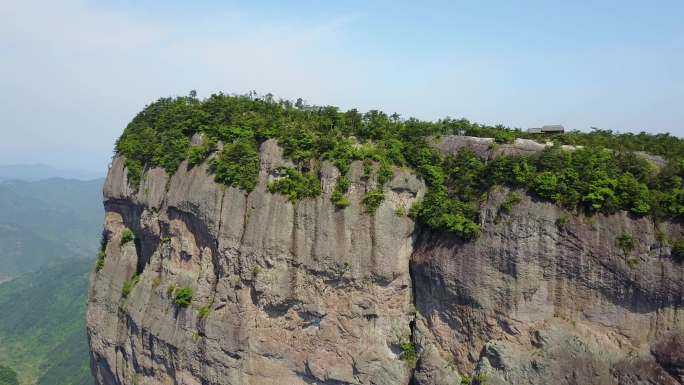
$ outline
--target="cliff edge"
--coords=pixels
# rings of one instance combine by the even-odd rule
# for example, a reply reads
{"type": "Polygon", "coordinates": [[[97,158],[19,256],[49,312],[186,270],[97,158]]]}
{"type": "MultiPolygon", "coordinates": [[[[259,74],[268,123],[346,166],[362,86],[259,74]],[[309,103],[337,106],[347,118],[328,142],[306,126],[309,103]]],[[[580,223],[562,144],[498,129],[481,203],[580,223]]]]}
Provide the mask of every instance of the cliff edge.
{"type": "MultiPolygon", "coordinates": [[[[680,310],[684,299],[684,269],[670,258],[670,248],[664,240],[684,238],[684,230],[679,223],[665,222],[656,227],[648,217],[636,218],[625,212],[587,216],[569,214],[555,205],[500,186],[491,191],[480,208],[481,237],[468,243],[453,235],[420,227],[403,213],[426,194],[424,182],[409,172],[395,167],[392,180],[383,185],[384,199],[372,216],[362,206],[363,195],[379,186],[375,178],[368,178],[360,160],[350,166],[349,208],[340,209],[329,200],[341,173],[327,161],[320,168],[322,195],[294,202],[268,191],[269,183],[282,177],[283,167],[292,166],[274,140],[268,140],[260,145],[257,187],[250,193],[214,182],[206,162],[191,168],[185,160],[172,176],[159,167],[145,170],[137,190],[129,185],[124,156],[115,157],[104,186],[105,223],[102,261],[91,276],[87,321],[93,372],[99,385],[168,384],[331,384],[681,384],[684,380],[684,319],[680,310]],[[627,233],[632,240],[630,248],[617,241],[627,233]],[[514,205],[504,203],[513,193],[518,197],[514,205]],[[130,230],[136,239],[127,239],[126,231],[130,230]]],[[[463,147],[464,139],[450,138],[441,145],[445,153],[463,147]]]]}
{"type": "Polygon", "coordinates": [[[396,207],[407,207],[422,196],[425,186],[414,176],[399,170],[385,188],[386,198],[373,217],[366,214],[359,201],[374,182],[363,178],[360,161],[353,164],[350,171],[349,208],[337,210],[329,199],[339,173],[327,162],[321,168],[323,195],[291,204],[286,196],[268,193],[267,182],[278,178],[280,168],[289,164],[282,156],[282,150],[271,140],[261,144],[258,184],[251,193],[217,184],[207,173],[206,164],[189,169],[184,162],[172,177],[159,168],[146,171],[138,193],[129,187],[122,157],[114,160],[104,187],[106,254],[101,271],[93,273],[88,312],[88,331],[92,352],[93,371],[100,384],[227,384],[408,383],[412,371],[400,358],[402,344],[410,343],[414,313],[409,263],[413,251],[414,223],[408,218],[394,215],[396,207]],[[192,305],[180,308],[174,301],[174,291],[181,287],[192,289],[192,305]],[[121,243],[121,232],[128,227],[138,236],[136,242],[121,243]],[[136,283],[126,298],[122,298],[122,287],[135,275],[136,283]]]}

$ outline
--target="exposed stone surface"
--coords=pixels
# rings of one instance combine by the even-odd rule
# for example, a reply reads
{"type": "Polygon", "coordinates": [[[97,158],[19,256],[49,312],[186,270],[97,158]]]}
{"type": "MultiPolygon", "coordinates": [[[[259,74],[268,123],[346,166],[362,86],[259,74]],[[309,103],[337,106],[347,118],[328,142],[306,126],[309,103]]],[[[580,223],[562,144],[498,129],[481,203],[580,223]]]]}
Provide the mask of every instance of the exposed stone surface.
{"type": "MultiPolygon", "coordinates": [[[[491,192],[481,211],[482,237],[466,244],[451,235],[417,229],[410,219],[396,214],[396,208],[407,208],[424,194],[425,186],[414,176],[399,169],[385,189],[385,199],[373,217],[366,214],[360,200],[376,184],[363,178],[363,166],[356,161],[351,168],[350,206],[340,211],[329,200],[339,174],[336,168],[324,162],[321,168],[323,195],[293,204],[284,196],[267,193],[267,182],[280,177],[279,167],[291,165],[274,141],[266,141],[260,149],[261,167],[257,189],[250,193],[216,184],[204,165],[189,169],[184,162],[172,177],[160,169],[146,170],[137,193],[128,185],[123,158],[114,159],[104,188],[106,248],[105,267],[92,275],[87,320],[93,372],[99,384],[117,385],[174,384],[288,385],[293,384],[455,384],[466,383],[513,384],[684,384],[684,269],[669,257],[670,250],[649,218],[632,218],[625,213],[587,217],[564,212],[553,204],[535,201],[520,190],[521,200],[508,214],[498,212],[508,190],[501,188],[491,192]],[[180,286],[193,288],[192,305],[186,309],[175,306],[172,291],[180,286]],[[402,358],[400,344],[414,342],[419,356],[415,371],[402,358]],[[627,254],[616,246],[616,237],[631,234],[638,247],[627,254]],[[140,279],[126,299],[121,298],[122,285],[139,271],[140,279]],[[126,226],[134,231],[139,241],[120,244],[121,232],[126,226]],[[207,317],[200,316],[202,307],[209,309],[207,317]]],[[[494,146],[483,138],[445,137],[436,146],[449,153],[468,146],[486,160],[495,150],[517,155],[541,149],[532,141],[494,146]]],[[[662,223],[661,230],[670,240],[684,238],[684,231],[678,223],[662,223]]]]}
{"type": "Polygon", "coordinates": [[[335,209],[329,198],[339,175],[336,168],[325,162],[321,170],[324,195],[292,204],[285,197],[266,192],[267,182],[278,176],[277,167],[289,165],[273,141],[262,144],[259,184],[251,194],[216,184],[203,165],[188,170],[185,162],[171,179],[160,169],[146,171],[138,194],[127,185],[123,159],[114,160],[104,191],[106,212],[105,229],[109,239],[104,268],[93,275],[88,312],[88,328],[95,376],[100,384],[305,384],[316,383],[393,384],[408,383],[412,371],[399,357],[399,344],[411,340],[410,322],[414,319],[409,263],[412,252],[414,227],[412,220],[394,214],[398,207],[408,207],[423,195],[424,185],[413,176],[397,169],[394,180],[386,186],[386,198],[373,217],[366,214],[360,201],[373,182],[364,180],[361,163],[351,165],[352,186],[348,196],[353,205],[343,210],[335,209]],[[186,309],[176,307],[168,292],[175,287],[192,287],[193,305],[186,309]],[[141,278],[126,300],[121,298],[121,287],[138,270],[141,278]],[[137,250],[133,242],[120,246],[122,228],[130,227],[140,239],[137,250]],[[209,315],[200,319],[198,308],[209,306],[209,315]]]}
{"type": "MultiPolygon", "coordinates": [[[[419,384],[458,384],[458,373],[475,373],[484,376],[490,384],[670,384],[682,369],[681,341],[659,343],[667,334],[684,329],[681,307],[684,302],[684,276],[682,266],[673,263],[668,248],[658,242],[654,224],[647,218],[631,218],[625,213],[587,217],[566,213],[553,204],[534,201],[520,191],[521,201],[508,215],[498,211],[508,190],[500,188],[491,193],[482,210],[482,235],[478,240],[463,244],[449,235],[429,234],[419,241],[413,256],[412,267],[418,314],[415,333],[424,350],[429,351],[420,362],[416,376],[419,384]],[[632,235],[638,247],[627,254],[616,246],[616,239],[624,234],[632,235]]],[[[660,226],[670,239],[682,238],[682,228],[678,225],[666,223],[660,226]]]]}
{"type": "MultiPolygon", "coordinates": [[[[546,148],[553,146],[552,142],[541,143],[533,140],[527,139],[517,138],[511,143],[496,143],[493,138],[486,138],[455,135],[445,135],[447,136],[434,137],[429,140],[431,146],[445,153],[454,155],[463,148],[467,148],[473,151],[481,160],[488,160],[503,156],[528,156],[540,152],[546,148]]],[[[634,151],[636,155],[646,160],[657,168],[661,168],[665,167],[667,163],[665,159],[660,156],[651,154],[641,151],[634,151]]],[[[570,151],[581,148],[582,146],[561,145],[562,149],[570,151]]]]}
{"type": "MultiPolygon", "coordinates": [[[[512,143],[496,143],[493,138],[487,138],[452,135],[430,138],[430,144],[435,148],[445,153],[454,155],[462,149],[466,148],[472,150],[481,160],[487,160],[502,156],[522,156],[535,154],[552,145],[551,143],[547,143],[543,144],[532,140],[518,138],[512,143]]],[[[563,146],[571,150],[572,146],[563,146]]]]}

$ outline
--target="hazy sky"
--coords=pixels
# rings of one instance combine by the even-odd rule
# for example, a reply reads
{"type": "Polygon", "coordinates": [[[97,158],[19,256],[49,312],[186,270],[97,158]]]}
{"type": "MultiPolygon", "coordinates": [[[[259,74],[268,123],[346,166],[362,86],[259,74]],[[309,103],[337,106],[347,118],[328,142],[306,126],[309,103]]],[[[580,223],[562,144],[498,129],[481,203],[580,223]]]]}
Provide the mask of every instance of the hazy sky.
{"type": "Polygon", "coordinates": [[[62,167],[105,171],[115,139],[140,108],[161,96],[181,95],[195,88],[202,97],[218,91],[242,93],[251,90],[292,99],[301,97],[313,104],[331,104],[364,110],[377,108],[419,118],[466,117],[474,121],[520,127],[560,123],[568,128],[585,130],[592,126],[623,131],[669,132],[684,137],[684,1],[509,1],[303,1],[297,2],[161,1],[0,0],[0,163],[42,162],[62,167]]]}

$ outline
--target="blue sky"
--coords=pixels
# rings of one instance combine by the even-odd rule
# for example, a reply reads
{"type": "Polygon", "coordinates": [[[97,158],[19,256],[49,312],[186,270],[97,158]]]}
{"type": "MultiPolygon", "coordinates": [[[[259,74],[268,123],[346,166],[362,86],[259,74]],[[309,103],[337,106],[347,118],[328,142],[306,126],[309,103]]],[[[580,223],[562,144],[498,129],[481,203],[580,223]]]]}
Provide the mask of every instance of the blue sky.
{"type": "Polygon", "coordinates": [[[254,90],[282,97],[363,110],[375,108],[430,120],[446,116],[465,117],[478,122],[523,127],[560,123],[571,129],[585,130],[592,126],[622,131],[670,132],[684,137],[684,1],[453,1],[445,2],[357,1],[250,2],[224,1],[155,1],[3,0],[0,5],[0,132],[0,164],[42,162],[65,168],[105,170],[112,153],[113,142],[136,112],[159,96],[184,94],[195,88],[202,97],[218,91],[239,93],[254,90]]]}

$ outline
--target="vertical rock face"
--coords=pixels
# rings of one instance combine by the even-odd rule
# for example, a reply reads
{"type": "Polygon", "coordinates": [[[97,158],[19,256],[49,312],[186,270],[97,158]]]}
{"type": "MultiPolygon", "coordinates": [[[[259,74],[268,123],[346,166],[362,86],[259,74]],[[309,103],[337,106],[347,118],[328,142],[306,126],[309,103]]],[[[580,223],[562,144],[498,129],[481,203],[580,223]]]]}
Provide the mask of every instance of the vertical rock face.
{"type": "Polygon", "coordinates": [[[509,191],[501,188],[491,193],[481,211],[482,237],[464,244],[452,235],[430,233],[399,213],[421,198],[426,188],[416,177],[397,168],[394,179],[385,186],[385,199],[373,217],[365,213],[361,198],[376,185],[363,177],[362,164],[351,164],[350,207],[337,210],[329,200],[339,174],[336,168],[324,162],[321,167],[323,195],[291,204],[285,196],[268,193],[266,187],[288,163],[275,143],[267,140],[261,147],[258,186],[250,193],[216,184],[204,165],[188,168],[184,162],[172,177],[159,168],[145,171],[138,192],[128,185],[123,158],[115,158],[104,187],[106,255],[103,267],[92,274],[87,319],[93,371],[98,384],[229,384],[233,385],[306,384],[680,384],[684,382],[684,319],[680,310],[684,300],[684,268],[672,261],[666,239],[684,239],[684,231],[678,223],[663,223],[657,228],[650,219],[629,217],[626,213],[588,217],[575,215],[516,191],[521,201],[509,210],[500,209],[509,191]],[[180,288],[192,288],[192,302],[187,308],[176,305],[174,296],[180,288]],[[615,240],[627,235],[634,240],[634,250],[619,247],[615,240]],[[137,241],[121,243],[124,228],[132,229],[137,241]],[[414,346],[417,353],[417,366],[403,350],[414,346]],[[123,287],[133,288],[123,297],[123,287]]]}
{"type": "Polygon", "coordinates": [[[268,181],[278,176],[278,168],[288,165],[276,143],[269,141],[261,145],[261,167],[257,189],[250,193],[218,185],[202,165],[189,170],[184,163],[171,178],[158,168],[146,172],[137,194],[127,184],[123,158],[114,159],[104,190],[106,214],[105,231],[107,242],[104,268],[93,274],[87,318],[93,370],[99,384],[408,384],[412,370],[400,357],[400,344],[411,342],[411,323],[414,318],[409,262],[413,245],[414,224],[409,218],[395,215],[396,208],[409,206],[423,195],[424,187],[414,176],[397,170],[394,180],[385,187],[385,200],[372,217],[365,213],[361,200],[366,191],[375,187],[372,181],[364,180],[361,164],[351,165],[350,207],[338,211],[329,200],[339,174],[332,165],[324,163],[321,168],[323,195],[293,204],[284,196],[267,193],[268,181]],[[174,304],[173,292],[182,286],[193,289],[192,304],[187,309],[174,304]],[[139,280],[126,298],[122,298],[123,283],[139,272],[139,280]],[[132,229],[139,240],[121,245],[121,232],[125,227],[132,229]]]}
{"type": "Polygon", "coordinates": [[[424,353],[415,377],[419,384],[457,384],[461,373],[475,372],[474,378],[482,379],[488,384],[676,384],[681,382],[684,318],[680,309],[684,301],[684,276],[682,267],[672,262],[663,238],[682,239],[682,227],[671,223],[661,224],[659,231],[649,218],[630,218],[626,213],[585,217],[566,213],[553,204],[534,201],[520,192],[521,201],[507,213],[499,209],[509,191],[502,188],[491,193],[481,213],[483,233],[475,242],[461,243],[449,236],[429,235],[416,245],[412,265],[418,315],[415,336],[424,353]],[[627,236],[633,239],[634,250],[622,250],[615,240],[627,236]]]}

